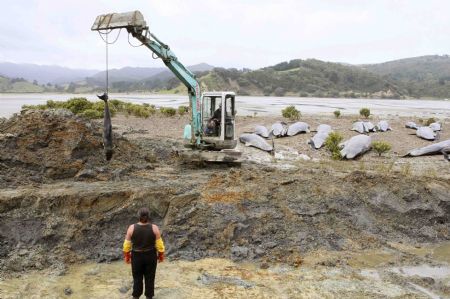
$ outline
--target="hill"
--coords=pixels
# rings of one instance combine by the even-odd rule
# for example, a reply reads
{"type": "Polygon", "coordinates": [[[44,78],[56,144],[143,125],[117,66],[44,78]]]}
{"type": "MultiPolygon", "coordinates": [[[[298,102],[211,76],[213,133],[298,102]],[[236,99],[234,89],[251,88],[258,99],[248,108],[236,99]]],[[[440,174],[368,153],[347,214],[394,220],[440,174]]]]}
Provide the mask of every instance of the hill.
{"type": "Polygon", "coordinates": [[[36,80],[40,84],[46,84],[48,83],[57,84],[73,82],[80,80],[93,75],[99,72],[98,70],[74,69],[59,66],[30,64],[19,64],[7,62],[0,63],[0,75],[11,78],[24,78],[25,80],[32,81],[36,80]]]}
{"type": "Polygon", "coordinates": [[[38,85],[35,81],[35,84],[29,82],[22,78],[17,78],[11,79],[6,77],[0,76],[0,92],[11,93],[19,92],[23,93],[32,92],[43,92],[47,89],[45,87],[38,85]]]}
{"type": "Polygon", "coordinates": [[[286,95],[299,96],[334,97],[344,96],[349,97],[360,97],[379,96],[400,97],[405,92],[393,83],[376,74],[367,71],[358,67],[354,66],[322,61],[313,59],[303,60],[298,59],[257,70],[243,70],[216,68],[200,77],[203,88],[210,90],[235,90],[242,95],[267,95],[282,96],[286,95]]]}
{"type": "Polygon", "coordinates": [[[359,66],[362,68],[373,73],[383,76],[388,80],[393,81],[403,86],[407,91],[409,95],[416,97],[430,96],[435,97],[450,97],[450,55],[444,55],[442,56],[436,55],[425,56],[403,59],[377,64],[369,64],[359,66]]]}

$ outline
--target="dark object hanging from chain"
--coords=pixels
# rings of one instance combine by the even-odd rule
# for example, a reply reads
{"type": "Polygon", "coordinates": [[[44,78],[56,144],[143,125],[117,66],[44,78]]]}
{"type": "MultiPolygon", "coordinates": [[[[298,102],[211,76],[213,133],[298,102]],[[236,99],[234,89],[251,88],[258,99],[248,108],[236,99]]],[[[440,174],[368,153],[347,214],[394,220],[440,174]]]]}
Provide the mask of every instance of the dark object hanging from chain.
{"type": "Polygon", "coordinates": [[[108,102],[109,96],[108,97],[109,81],[109,76],[108,72],[109,68],[108,63],[108,35],[108,31],[105,35],[106,55],[106,91],[101,95],[97,95],[98,98],[104,101],[104,117],[103,140],[103,144],[105,152],[105,156],[107,161],[111,160],[113,153],[112,129],[111,118],[108,102]]]}

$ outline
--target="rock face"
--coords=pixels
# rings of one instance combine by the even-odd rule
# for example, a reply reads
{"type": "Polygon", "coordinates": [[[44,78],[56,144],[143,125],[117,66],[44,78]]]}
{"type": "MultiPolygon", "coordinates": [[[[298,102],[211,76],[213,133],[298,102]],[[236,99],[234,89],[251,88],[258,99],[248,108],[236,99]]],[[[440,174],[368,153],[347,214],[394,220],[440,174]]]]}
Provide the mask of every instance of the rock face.
{"type": "Polygon", "coordinates": [[[41,186],[37,188],[23,188],[3,190],[0,195],[0,268],[4,271],[19,271],[38,268],[55,267],[55,263],[68,263],[88,258],[100,262],[121,259],[123,239],[128,226],[136,221],[136,211],[143,206],[149,207],[154,222],[160,225],[166,245],[168,258],[179,258],[191,260],[208,257],[223,257],[238,260],[272,260],[290,263],[306,252],[317,249],[342,250],[350,248],[376,248],[390,241],[419,242],[434,242],[448,240],[450,201],[448,194],[450,183],[446,181],[429,182],[425,179],[410,177],[394,177],[387,181],[385,176],[369,175],[363,172],[354,172],[346,177],[271,169],[259,169],[255,166],[244,166],[240,169],[191,170],[159,172],[157,176],[117,181],[93,182],[68,182],[41,186]]]}

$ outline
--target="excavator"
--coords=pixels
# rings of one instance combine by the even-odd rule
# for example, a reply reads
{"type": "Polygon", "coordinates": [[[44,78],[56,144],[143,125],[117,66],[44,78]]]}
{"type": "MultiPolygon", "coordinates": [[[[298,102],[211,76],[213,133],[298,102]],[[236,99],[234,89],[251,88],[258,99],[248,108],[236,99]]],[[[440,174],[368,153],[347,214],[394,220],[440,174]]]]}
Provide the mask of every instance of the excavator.
{"type": "Polygon", "coordinates": [[[190,124],[186,125],[184,130],[185,148],[179,152],[183,162],[213,162],[240,163],[241,152],[236,150],[237,140],[235,132],[235,116],[236,112],[235,101],[235,93],[230,91],[210,92],[201,93],[200,85],[195,75],[180,62],[169,46],[157,38],[150,30],[140,10],[122,13],[110,13],[97,16],[91,30],[106,34],[117,29],[126,29],[128,34],[140,41],[141,45],[147,47],[152,53],[153,58],[160,58],[179,80],[187,87],[189,98],[190,124]]]}

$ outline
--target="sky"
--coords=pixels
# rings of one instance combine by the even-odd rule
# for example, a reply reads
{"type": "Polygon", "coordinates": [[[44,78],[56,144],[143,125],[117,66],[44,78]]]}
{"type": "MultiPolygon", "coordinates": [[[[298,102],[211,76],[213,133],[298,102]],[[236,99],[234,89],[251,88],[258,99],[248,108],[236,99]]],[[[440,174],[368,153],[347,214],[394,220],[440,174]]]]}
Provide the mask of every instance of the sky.
{"type": "MultiPolygon", "coordinates": [[[[141,11],[150,27],[150,31],[169,46],[183,64],[190,65],[205,62],[216,66],[254,69],[293,59],[317,58],[321,60],[356,64],[381,62],[420,55],[450,54],[450,1],[424,0],[312,0],[308,1],[294,0],[154,0],[62,0],[1,0],[3,4],[0,13],[0,61],[54,65],[86,69],[105,69],[105,46],[98,33],[90,30],[97,15],[114,12],[141,11]]],[[[134,48],[128,44],[126,31],[122,31],[116,43],[110,46],[110,67],[138,66],[143,67],[160,67],[164,64],[159,60],[152,59],[151,52],[144,47],[134,48]]],[[[118,32],[111,32],[110,39],[115,38],[118,32]]],[[[131,37],[131,43],[140,44],[131,37]]]]}

